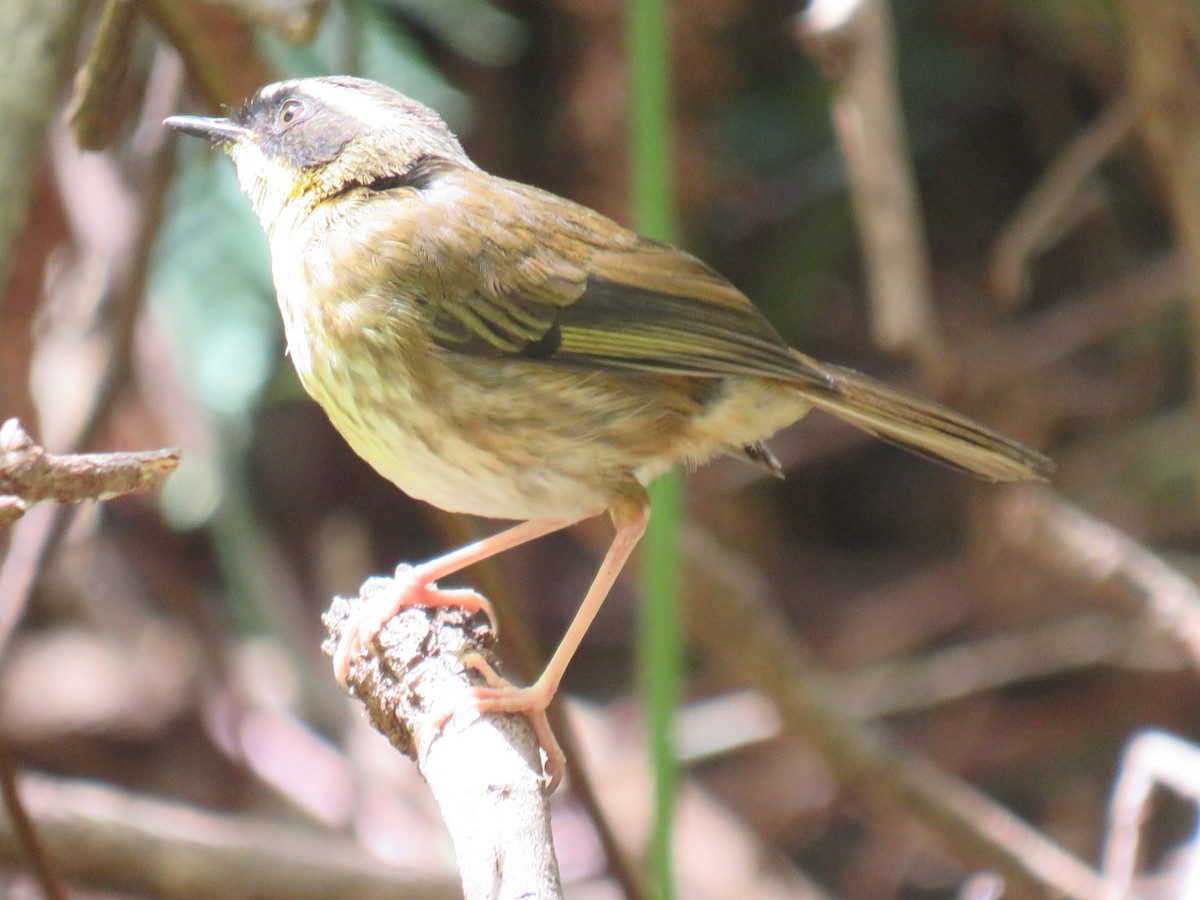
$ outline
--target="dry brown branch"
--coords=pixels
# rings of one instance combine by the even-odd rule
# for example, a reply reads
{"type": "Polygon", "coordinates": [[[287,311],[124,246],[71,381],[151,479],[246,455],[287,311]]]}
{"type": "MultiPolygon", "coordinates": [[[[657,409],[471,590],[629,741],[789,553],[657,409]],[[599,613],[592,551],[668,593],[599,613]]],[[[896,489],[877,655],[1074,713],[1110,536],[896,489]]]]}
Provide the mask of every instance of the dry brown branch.
{"type": "MultiPolygon", "coordinates": [[[[254,818],[204,812],[196,808],[123,792],[109,787],[28,775],[18,780],[22,798],[58,869],[70,880],[162,898],[189,898],[327,900],[350,897],[372,900],[400,897],[449,899],[460,895],[452,876],[411,872],[374,860],[349,838],[254,818]]],[[[20,861],[12,821],[0,817],[0,859],[11,865],[20,861]]]]}
{"type": "Polygon", "coordinates": [[[990,286],[997,300],[1009,307],[1016,305],[1026,290],[1029,280],[1028,270],[1036,256],[1054,245],[1079,218],[1080,210],[1087,207],[1084,198],[1095,171],[1129,135],[1136,121],[1135,106],[1126,94],[1116,97],[1096,120],[1078,136],[1047,170],[1022,202],[996,240],[990,263],[990,286]]]}
{"type": "Polygon", "coordinates": [[[65,900],[66,895],[56,868],[49,855],[20,795],[13,763],[7,748],[0,745],[0,794],[3,798],[3,806],[11,825],[14,841],[25,864],[32,868],[46,900],[65,900]]]}
{"type": "Polygon", "coordinates": [[[28,202],[46,142],[47,126],[51,118],[60,84],[60,74],[76,43],[84,9],[88,5],[82,0],[8,0],[0,5],[0,79],[0,121],[5,125],[0,131],[0,307],[3,299],[14,243],[24,224],[28,202]]]}
{"type": "Polygon", "coordinates": [[[221,112],[226,104],[238,105],[264,84],[272,80],[271,70],[258,50],[252,31],[240,16],[229,10],[198,3],[182,3],[177,0],[145,0],[145,11],[163,36],[174,48],[183,62],[189,83],[211,113],[221,112]]]}
{"type": "MultiPolygon", "coordinates": [[[[1160,633],[1131,629],[1127,617],[1109,613],[1086,613],[1020,630],[987,637],[915,657],[909,656],[861,666],[828,676],[830,688],[847,718],[863,721],[927,711],[950,702],[1099,666],[1121,667],[1142,672],[1177,671],[1188,663],[1160,633]]],[[[782,727],[778,715],[762,693],[743,690],[682,707],[680,713],[679,755],[684,762],[691,763],[744,748],[779,735],[782,727]],[[720,725],[703,728],[701,722],[716,722],[720,725]]]]}
{"type": "Polygon", "coordinates": [[[1171,253],[1151,258],[1131,268],[1119,278],[1073,298],[1064,300],[1043,312],[1003,326],[982,336],[963,352],[966,394],[977,397],[1014,380],[1044,371],[1075,353],[1157,319],[1175,306],[1187,280],[1186,264],[1179,255],[1171,253]]]}
{"type": "MultiPolygon", "coordinates": [[[[543,789],[539,744],[528,722],[523,716],[473,714],[472,675],[462,660],[467,653],[484,653],[493,634],[461,608],[405,608],[389,622],[367,654],[352,663],[348,684],[364,704],[370,721],[395,747],[413,758],[436,798],[454,843],[466,898],[551,898],[562,894],[550,830],[548,807],[543,789]]],[[[392,578],[373,578],[364,583],[357,599],[335,598],[325,618],[332,650],[358,604],[372,602],[398,587],[392,578]]]]}
{"type": "Polygon", "coordinates": [[[179,451],[172,449],[139,452],[57,455],[49,453],[33,441],[16,419],[10,419],[0,426],[0,495],[14,496],[29,504],[48,500],[64,503],[105,500],[128,493],[155,489],[179,463],[179,451]]]}
{"type": "Polygon", "coordinates": [[[997,506],[999,524],[995,535],[1007,545],[1033,558],[1069,580],[1087,586],[1095,593],[1097,588],[1107,588],[1119,605],[1146,618],[1148,622],[1178,641],[1196,667],[1200,667],[1200,591],[1195,583],[1125,533],[1090,516],[1049,491],[1035,488],[1008,491],[997,506]]]}
{"type": "Polygon", "coordinates": [[[924,655],[861,667],[832,678],[832,685],[847,715],[860,720],[912,713],[978,694],[1100,665],[1125,665],[1130,667],[1174,670],[1184,665],[1181,654],[1165,652],[1171,646],[1166,641],[1130,627],[1127,619],[1110,613],[1091,613],[1038,625],[1012,633],[991,636],[924,655]]]}
{"type": "Polygon", "coordinates": [[[76,75],[74,92],[65,115],[79,146],[94,151],[103,150],[112,145],[123,121],[122,91],[127,81],[138,29],[141,0],[108,0],[86,62],[76,75]]]}
{"type": "Polygon", "coordinates": [[[899,100],[891,21],[885,0],[859,0],[855,3],[812,2],[801,18],[803,42],[835,77],[833,118],[847,167],[852,197],[864,247],[874,339],[880,347],[915,357],[934,384],[943,384],[952,366],[934,314],[923,228],[899,100]]]}
{"type": "MultiPolygon", "coordinates": [[[[1166,732],[1151,730],[1136,735],[1126,747],[1110,800],[1108,833],[1103,855],[1105,872],[1111,888],[1101,900],[1119,900],[1139,896],[1167,896],[1168,890],[1144,893],[1133,888],[1138,860],[1138,851],[1153,789],[1159,786],[1168,788],[1200,805],[1200,749],[1184,740],[1166,732]]],[[[1187,884],[1174,884],[1170,895],[1186,898],[1194,895],[1196,875],[1179,871],[1178,880],[1187,884]]],[[[1181,869],[1195,869],[1193,864],[1180,866],[1181,869]]]]}
{"type": "MultiPolygon", "coordinates": [[[[1120,6],[1128,43],[1128,74],[1144,142],[1163,182],[1165,198],[1173,219],[1176,241],[1188,269],[1187,295],[1194,384],[1200,377],[1200,19],[1194,5],[1186,0],[1122,0],[1120,6]]],[[[1192,390],[1192,406],[1200,411],[1200,390],[1192,390]]]]}
{"type": "Polygon", "coordinates": [[[805,659],[781,618],[763,599],[758,574],[694,528],[685,535],[684,545],[692,578],[688,591],[695,613],[689,616],[689,631],[695,644],[727,675],[768,695],[778,707],[786,729],[811,743],[822,755],[841,783],[864,799],[890,810],[903,809],[971,863],[993,868],[1005,877],[1009,896],[1092,898],[1098,895],[1102,882],[1094,871],[1008,811],[974,789],[891,744],[881,732],[849,721],[825,675],[805,659]]]}

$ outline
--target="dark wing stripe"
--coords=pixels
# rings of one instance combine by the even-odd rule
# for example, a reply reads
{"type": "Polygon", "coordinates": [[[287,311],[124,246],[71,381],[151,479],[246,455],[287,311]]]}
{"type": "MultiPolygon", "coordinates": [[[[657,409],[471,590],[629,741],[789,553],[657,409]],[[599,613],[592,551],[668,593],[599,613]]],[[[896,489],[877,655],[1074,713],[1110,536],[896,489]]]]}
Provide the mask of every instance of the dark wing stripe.
{"type": "MultiPolygon", "coordinates": [[[[563,340],[556,357],[580,363],[592,362],[622,368],[666,370],[687,374],[718,376],[727,374],[772,376],[828,387],[830,382],[824,371],[795,356],[753,307],[731,307],[708,302],[699,294],[666,294],[592,275],[578,301],[558,313],[563,340]]],[[[692,278],[680,278],[678,287],[696,286],[692,278]]],[[[727,282],[719,281],[714,286],[728,290],[727,282]]]]}
{"type": "Polygon", "coordinates": [[[596,369],[630,369],[664,371],[706,377],[730,375],[778,377],[817,389],[830,389],[831,381],[821,368],[791,352],[763,317],[735,287],[698,259],[674,248],[642,239],[596,213],[545,192],[459,167],[436,171],[452,189],[442,192],[406,190],[421,204],[411,235],[411,258],[420,262],[432,287],[426,308],[434,340],[445,349],[464,354],[491,356],[517,355],[596,369]],[[478,202],[506,190],[511,203],[478,202]],[[458,242],[452,252],[443,245],[451,232],[458,242]],[[480,179],[486,180],[487,191],[477,190],[480,179]]]}

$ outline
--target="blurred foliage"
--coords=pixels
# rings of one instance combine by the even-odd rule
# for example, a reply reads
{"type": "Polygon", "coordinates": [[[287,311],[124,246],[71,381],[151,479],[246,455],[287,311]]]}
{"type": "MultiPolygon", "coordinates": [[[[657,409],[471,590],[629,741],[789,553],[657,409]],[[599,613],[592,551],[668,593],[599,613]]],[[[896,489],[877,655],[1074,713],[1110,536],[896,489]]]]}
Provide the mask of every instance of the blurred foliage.
{"type": "MultiPolygon", "coordinates": [[[[927,228],[940,323],[965,357],[963,406],[1049,450],[1062,462],[1055,489],[1149,544],[1178,551],[1181,569],[1200,571],[1188,318],[1174,300],[1093,341],[1087,303],[1109,317],[1111,298],[1087,292],[1112,286],[1172,249],[1172,230],[1154,174],[1136,138],[1128,140],[1096,174],[1092,204],[1033,261],[1024,307],[1004,310],[988,296],[988,253],[1029,191],[1120,90],[1125,66],[1117,5],[1109,0],[940,0],[893,3],[905,116],[927,228]],[[998,344],[1015,357],[1053,360],[974,391],[970,367],[998,344]]],[[[348,449],[302,392],[284,350],[263,235],[221,152],[183,139],[148,277],[148,308],[187,398],[148,399],[159,375],[145,360],[106,439],[124,444],[186,443],[183,464],[160,498],[172,530],[136,503],[110,505],[57,561],[35,624],[56,626],[63,610],[112,607],[86,616],[89,627],[137,630],[133,605],[193,618],[216,651],[204,677],[219,681],[246,634],[265,635],[298,683],[329,684],[327,664],[316,657],[318,614],[332,589],[464,538],[375,475],[348,449]],[[58,596],[91,578],[108,586],[82,600],[58,596]]],[[[1092,612],[1109,585],[1081,587],[1028,562],[992,556],[986,502],[998,496],[876,442],[858,441],[817,415],[773,444],[790,466],[782,485],[721,460],[689,480],[689,520],[745,565],[743,582],[784,608],[805,648],[832,668],[921,667],[930,653],[1092,612]]],[[[882,359],[869,342],[858,235],[830,119],[830,84],[798,43],[790,2],[674,0],[672,124],[679,239],[748,293],[788,341],[805,352],[904,379],[903,361],[882,359]]],[[[263,28],[253,38],[278,78],[344,72],[381,80],[437,108],[484,166],[634,219],[625,40],[619,4],[519,0],[333,0],[312,43],[295,45],[263,28]]],[[[1095,859],[1115,754],[1132,730],[1153,724],[1196,735],[1195,681],[1170,652],[1078,667],[891,716],[887,725],[939,765],[972,779],[1080,855],[1095,859]]],[[[770,739],[687,769],[736,813],[766,849],[791,855],[841,896],[953,897],[964,873],[951,856],[907,827],[845,803],[796,741],[770,739]]],[[[18,745],[38,765],[186,794],[212,804],[278,811],[277,795],[197,736],[214,718],[206,696],[153,733],[113,739],[97,730],[18,745]],[[211,767],[200,774],[179,764],[181,750],[211,767]]],[[[501,563],[545,648],[557,642],[611,532],[601,521],[508,555],[501,563]]],[[[635,579],[622,578],[567,675],[570,692],[608,699],[628,693],[635,579]]],[[[40,300],[41,269],[6,300],[0,333],[0,389],[34,356],[35,334],[57,326],[58,305],[40,300]]],[[[29,232],[61,231],[39,259],[56,276],[69,268],[70,217],[45,184],[29,232]]],[[[729,690],[724,673],[688,670],[688,698],[729,690]]],[[[731,746],[743,737],[723,719],[715,728],[731,746]]],[[[330,735],[344,724],[339,708],[321,721],[330,735]]]]}

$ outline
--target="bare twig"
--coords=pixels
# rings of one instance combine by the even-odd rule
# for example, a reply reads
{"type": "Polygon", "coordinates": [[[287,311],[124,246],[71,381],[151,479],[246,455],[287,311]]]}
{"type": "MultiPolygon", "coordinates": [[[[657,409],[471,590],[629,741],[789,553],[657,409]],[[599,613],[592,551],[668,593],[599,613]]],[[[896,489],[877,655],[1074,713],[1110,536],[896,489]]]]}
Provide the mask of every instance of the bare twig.
{"type": "Polygon", "coordinates": [[[1009,323],[982,336],[963,352],[965,385],[963,392],[970,396],[980,396],[1009,382],[1045,371],[1077,352],[1158,319],[1176,306],[1188,279],[1186,263],[1176,252],[1147,259],[1130,268],[1120,277],[1016,322],[1009,323]]]}
{"type": "MultiPolygon", "coordinates": [[[[1139,842],[1153,787],[1160,785],[1171,788],[1200,806],[1200,749],[1169,733],[1152,730],[1139,733],[1126,747],[1110,803],[1108,831],[1104,853],[1104,871],[1110,883],[1109,891],[1101,900],[1121,900],[1138,895],[1131,889],[1136,869],[1139,842]]],[[[1200,876],[1194,861],[1189,867],[1191,876],[1187,885],[1179,885],[1178,897],[1193,897],[1197,888],[1196,878],[1200,876]]]]}
{"type": "MultiPolygon", "coordinates": [[[[207,109],[216,114],[228,104],[239,104],[265,83],[272,80],[272,70],[259,51],[252,28],[235,8],[243,4],[184,4],[171,0],[144,0],[146,14],[183,61],[190,87],[198,94],[207,109]]],[[[310,18],[295,19],[302,31],[318,19],[310,18]]],[[[304,11],[292,10],[300,16],[307,16],[304,11]]]]}
{"type": "MultiPolygon", "coordinates": [[[[193,898],[320,900],[353,897],[362,900],[383,900],[400,896],[441,900],[461,896],[450,874],[417,873],[385,864],[367,855],[357,843],[346,837],[247,817],[217,814],[166,801],[147,798],[96,784],[64,781],[30,774],[18,780],[22,798],[50,853],[64,875],[74,880],[160,898],[193,898]]],[[[20,860],[12,823],[0,817],[0,859],[10,864],[20,860]]]]}
{"type": "Polygon", "coordinates": [[[46,900],[65,900],[66,894],[55,867],[31,818],[20,795],[12,760],[6,747],[0,745],[0,791],[16,844],[24,857],[23,861],[33,869],[46,900]]]}
{"type": "MultiPolygon", "coordinates": [[[[104,259],[106,269],[123,273],[98,308],[102,311],[90,325],[109,339],[101,356],[104,368],[96,373],[93,398],[84,418],[62,443],[73,450],[80,450],[92,443],[109,419],[121,391],[130,379],[133,336],[141,305],[152,240],[159,227],[171,166],[171,153],[160,135],[145,137],[136,148],[130,166],[137,169],[143,212],[129,260],[104,259]]],[[[0,572],[0,651],[5,646],[23,612],[44,561],[52,557],[71,520],[73,507],[64,506],[38,517],[35,522],[23,521],[17,528],[0,572]]],[[[159,76],[154,84],[173,93],[177,88],[177,80],[159,76]]],[[[161,103],[161,95],[149,92],[148,107],[157,96],[161,103]]],[[[40,340],[38,354],[44,351],[40,340]]]]}
{"type": "Polygon", "coordinates": [[[1096,898],[1102,883],[1093,870],[985,796],[934,767],[892,745],[881,732],[849,721],[819,668],[807,662],[776,612],[761,599],[760,578],[739,560],[694,529],[685,536],[685,550],[693,577],[688,595],[698,606],[689,623],[694,642],[727,674],[771,697],[778,707],[786,728],[814,745],[842,783],[863,798],[891,810],[904,809],[941,838],[947,846],[971,862],[994,868],[1004,876],[1012,896],[1096,898]]]}
{"type": "MultiPolygon", "coordinates": [[[[472,677],[464,660],[468,653],[483,653],[492,633],[461,608],[405,608],[389,622],[365,656],[353,661],[348,684],[363,702],[372,724],[399,749],[413,758],[434,794],[453,839],[466,898],[550,898],[562,895],[542,781],[538,742],[526,718],[517,715],[475,715],[471,693],[472,677]],[[460,725],[464,712],[475,719],[460,725]]],[[[325,618],[331,637],[326,649],[332,651],[358,604],[378,601],[380,595],[399,589],[395,579],[374,577],[363,584],[360,599],[336,598],[325,618]]]]}
{"type": "Polygon", "coordinates": [[[124,120],[122,94],[128,78],[134,43],[137,35],[141,0],[108,0],[86,62],[76,75],[74,93],[65,115],[79,146],[89,150],[103,150],[112,145],[124,120]]]}
{"type": "Polygon", "coordinates": [[[1090,516],[1068,502],[1043,489],[1027,488],[1008,491],[997,506],[1000,525],[995,534],[1009,545],[1038,560],[1061,575],[1091,588],[1106,587],[1116,590],[1119,603],[1144,617],[1152,624],[1176,640],[1188,654],[1194,666],[1200,667],[1200,590],[1194,582],[1126,534],[1090,516]]]}
{"type": "Polygon", "coordinates": [[[86,3],[81,0],[11,0],[0,5],[0,33],[5,37],[0,43],[0,121],[5,125],[0,131],[0,307],[14,244],[24,222],[31,189],[36,182],[36,172],[42,161],[47,129],[54,108],[63,66],[74,49],[86,3]]]}
{"type": "Polygon", "coordinates": [[[997,299],[1006,306],[1015,306],[1025,292],[1029,279],[1028,271],[1034,257],[1052,246],[1077,219],[1081,200],[1096,170],[1128,137],[1136,121],[1136,108],[1126,94],[1119,94],[1097,119],[1075,139],[1047,170],[1022,202],[997,239],[992,252],[990,267],[990,286],[997,299]]]}
{"type": "Polygon", "coordinates": [[[891,22],[885,0],[859,0],[851,3],[814,0],[801,17],[802,40],[835,77],[834,121],[847,166],[853,201],[863,240],[875,341],[883,348],[915,356],[930,379],[941,387],[949,373],[951,361],[939,333],[933,307],[924,235],[898,95],[891,22]]]}
{"type": "Polygon", "coordinates": [[[61,503],[75,503],[93,500],[105,500],[128,493],[149,490],[158,486],[179,464],[179,451],[174,449],[126,453],[54,455],[47,452],[33,441],[16,419],[10,419],[0,426],[0,495],[15,496],[28,503],[50,500],[61,503]]]}
{"type": "Polygon", "coordinates": [[[885,716],[909,714],[966,697],[1104,664],[1170,670],[1184,667],[1182,654],[1170,652],[1171,644],[1153,632],[1131,629],[1127,618],[1111,613],[1090,613],[984,638],[920,656],[861,667],[830,679],[849,717],[865,720],[885,716]]]}
{"type": "MultiPolygon", "coordinates": [[[[1184,0],[1124,0],[1119,4],[1128,41],[1128,73],[1131,92],[1136,103],[1142,137],[1163,183],[1165,198],[1173,219],[1176,242],[1188,268],[1187,296],[1193,384],[1200,382],[1200,154],[1200,18],[1193,4],[1184,0]]],[[[1200,390],[1192,389],[1193,408],[1200,416],[1200,390]]]]}

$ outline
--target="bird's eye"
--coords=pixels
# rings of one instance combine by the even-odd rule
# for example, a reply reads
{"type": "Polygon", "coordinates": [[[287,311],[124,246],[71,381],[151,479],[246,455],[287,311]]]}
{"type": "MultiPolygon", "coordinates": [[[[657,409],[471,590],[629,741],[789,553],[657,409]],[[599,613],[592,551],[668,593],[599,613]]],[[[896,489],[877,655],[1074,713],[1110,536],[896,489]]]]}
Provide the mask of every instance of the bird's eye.
{"type": "Polygon", "coordinates": [[[298,119],[304,110],[304,104],[298,99],[292,98],[283,102],[279,108],[278,119],[279,126],[285,126],[289,125],[298,119]]]}

